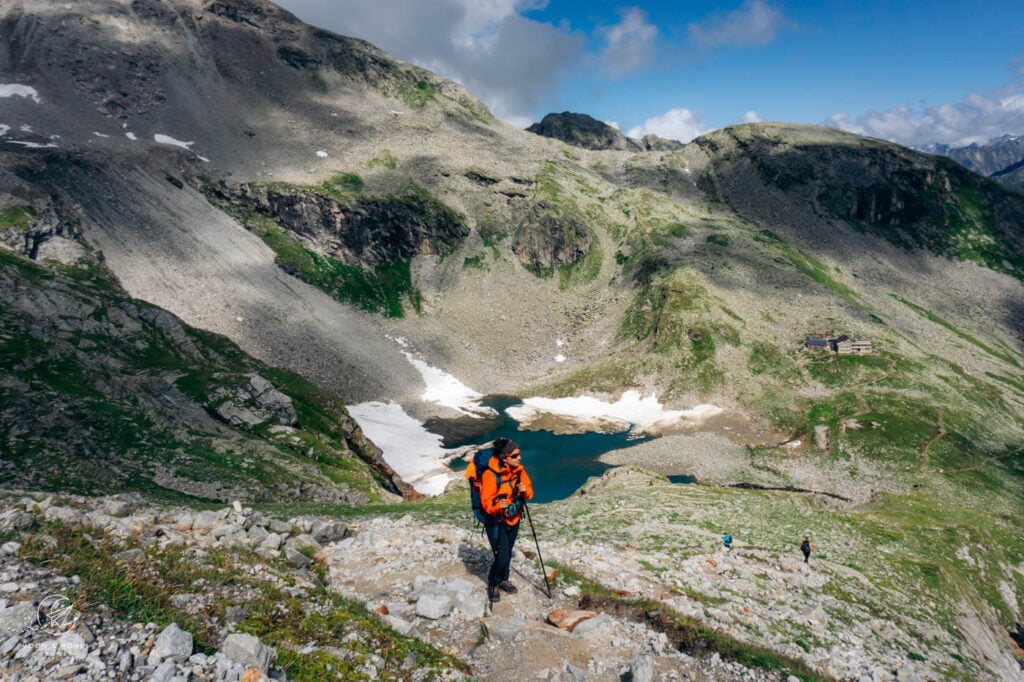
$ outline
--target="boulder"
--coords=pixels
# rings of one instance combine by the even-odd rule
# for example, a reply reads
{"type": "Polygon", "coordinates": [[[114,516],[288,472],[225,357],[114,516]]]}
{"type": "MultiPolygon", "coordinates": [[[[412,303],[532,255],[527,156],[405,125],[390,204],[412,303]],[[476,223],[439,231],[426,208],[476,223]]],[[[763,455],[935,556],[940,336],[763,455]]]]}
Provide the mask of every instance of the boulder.
{"type": "Polygon", "coordinates": [[[276,650],[263,644],[256,636],[240,633],[234,633],[227,636],[221,648],[221,653],[227,658],[248,668],[257,668],[262,671],[266,671],[276,656],[276,650]]]}
{"type": "Polygon", "coordinates": [[[169,658],[178,663],[184,663],[192,655],[193,643],[193,638],[191,634],[181,629],[176,623],[172,623],[160,633],[152,650],[149,655],[147,661],[150,666],[157,666],[169,658]]]}

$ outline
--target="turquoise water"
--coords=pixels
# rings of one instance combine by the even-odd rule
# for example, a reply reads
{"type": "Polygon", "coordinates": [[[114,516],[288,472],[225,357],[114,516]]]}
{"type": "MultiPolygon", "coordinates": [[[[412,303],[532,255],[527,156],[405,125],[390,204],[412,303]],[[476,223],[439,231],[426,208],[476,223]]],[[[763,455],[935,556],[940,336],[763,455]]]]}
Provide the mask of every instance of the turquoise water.
{"type": "MultiPolygon", "coordinates": [[[[611,467],[598,461],[597,457],[609,451],[626,448],[643,442],[651,438],[631,436],[626,432],[614,434],[591,433],[568,435],[557,435],[549,431],[520,431],[516,421],[507,416],[504,409],[522,403],[517,399],[501,398],[482,402],[500,413],[500,417],[493,429],[463,440],[446,442],[447,447],[459,447],[477,444],[489,444],[498,437],[510,438],[518,444],[522,452],[522,461],[534,485],[534,502],[543,503],[571,496],[590,476],[598,476],[611,467]]],[[[452,467],[461,470],[466,468],[466,461],[452,462],[452,467]]]]}

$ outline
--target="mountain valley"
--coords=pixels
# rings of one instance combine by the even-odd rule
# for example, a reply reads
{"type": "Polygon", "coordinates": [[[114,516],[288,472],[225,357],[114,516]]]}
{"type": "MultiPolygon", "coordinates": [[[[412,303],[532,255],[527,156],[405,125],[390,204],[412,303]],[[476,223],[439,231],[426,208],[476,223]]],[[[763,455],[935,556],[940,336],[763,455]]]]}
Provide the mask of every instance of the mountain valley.
{"type": "MultiPolygon", "coordinates": [[[[455,472],[446,494],[423,499],[348,412],[354,404],[388,403],[439,434],[475,430],[476,416],[429,398],[420,363],[442,370],[483,396],[618,399],[631,390],[655,398],[669,410],[717,407],[718,421],[662,424],[651,441],[601,456],[613,468],[566,499],[532,506],[541,551],[562,573],[554,601],[540,598],[538,574],[495,610],[541,651],[549,610],[601,603],[622,646],[612,661],[586,668],[590,645],[575,634],[531,661],[531,673],[551,679],[971,679],[1024,679],[1024,530],[1024,195],[944,158],[828,128],[782,123],[745,124],[711,132],[685,144],[612,135],[587,116],[550,115],[534,134],[502,123],[463,87],[354,39],[310,27],[265,0],[81,0],[73,4],[12,0],[0,5],[0,486],[5,505],[36,516],[0,527],[0,539],[27,549],[0,553],[0,568],[31,561],[40,535],[60,535],[39,505],[90,509],[126,493],[171,536],[169,516],[238,505],[282,520],[329,518],[355,524],[346,538],[330,538],[288,568],[298,579],[367,606],[413,602],[430,579],[481,580],[458,548],[474,544],[465,484],[455,472]],[[729,643],[677,654],[624,623],[627,609],[666,614],[726,636],[729,643]],[[426,570],[432,555],[416,543],[440,546],[455,567],[447,577],[426,570]],[[810,339],[870,341],[870,354],[837,353],[810,339]],[[733,646],[761,648],[784,659],[778,666],[747,652],[729,658],[733,646]],[[796,557],[805,533],[818,548],[808,568],[796,557]],[[730,554],[720,547],[724,532],[738,540],[730,554]],[[668,475],[691,475],[695,484],[671,484],[668,475]],[[356,586],[363,568],[378,578],[356,586]]],[[[493,617],[472,605],[436,625],[412,613],[395,625],[447,653],[422,669],[388,667],[395,679],[496,678],[514,672],[488,662],[500,639],[493,617]]],[[[235,625],[278,649],[289,641],[301,656],[346,658],[342,641],[303,653],[296,635],[241,618],[235,625]]],[[[522,535],[516,562],[524,576],[538,565],[522,535]]],[[[314,679],[311,665],[276,663],[289,679],[314,679]]],[[[0,666],[15,664],[15,644],[0,650],[0,666]]]]}

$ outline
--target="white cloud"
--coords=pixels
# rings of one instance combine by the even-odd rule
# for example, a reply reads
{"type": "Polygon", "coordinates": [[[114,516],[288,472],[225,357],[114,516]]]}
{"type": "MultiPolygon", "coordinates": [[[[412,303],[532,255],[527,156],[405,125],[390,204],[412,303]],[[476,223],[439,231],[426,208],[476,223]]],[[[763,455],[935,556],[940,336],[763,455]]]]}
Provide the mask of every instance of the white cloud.
{"type": "Polygon", "coordinates": [[[640,138],[648,134],[653,134],[657,136],[682,142],[687,142],[713,129],[701,122],[697,113],[685,108],[674,108],[660,116],[649,119],[639,126],[632,128],[628,131],[627,136],[633,138],[640,138]]]}
{"type": "Polygon", "coordinates": [[[748,0],[741,8],[723,15],[714,15],[700,24],[694,23],[688,25],[690,37],[695,43],[706,48],[725,46],[741,46],[766,44],[772,42],[785,23],[782,12],[761,0],[748,0]]]}
{"type": "Polygon", "coordinates": [[[973,92],[958,103],[937,105],[918,113],[905,106],[898,106],[883,112],[870,111],[854,119],[846,112],[838,113],[827,120],[826,125],[863,135],[884,139],[908,146],[921,147],[937,142],[959,147],[975,143],[984,143],[1009,131],[1024,131],[1024,94],[1017,93],[999,97],[989,97],[973,92]]]}
{"type": "Polygon", "coordinates": [[[463,84],[469,91],[483,100],[496,116],[522,128],[533,122],[535,109],[559,85],[563,75],[583,52],[584,37],[563,28],[526,19],[520,13],[546,5],[546,0],[388,0],[384,2],[366,2],[362,0],[278,0],[278,4],[307,22],[341,34],[365,39],[391,54],[463,84]]]}
{"type": "Polygon", "coordinates": [[[755,111],[751,110],[744,113],[742,117],[742,123],[758,123],[762,120],[755,111]]]}
{"type": "Polygon", "coordinates": [[[657,27],[649,23],[645,12],[637,8],[632,8],[622,12],[620,23],[604,28],[598,29],[597,33],[604,38],[606,45],[601,53],[601,59],[610,77],[619,77],[642,68],[653,61],[658,33],[657,27]]]}

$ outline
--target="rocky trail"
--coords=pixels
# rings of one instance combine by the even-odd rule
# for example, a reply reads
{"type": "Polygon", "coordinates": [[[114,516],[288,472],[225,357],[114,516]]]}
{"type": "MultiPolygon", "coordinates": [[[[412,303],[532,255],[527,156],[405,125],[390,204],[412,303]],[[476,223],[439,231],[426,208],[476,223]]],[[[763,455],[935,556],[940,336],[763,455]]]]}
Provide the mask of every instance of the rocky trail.
{"type": "MultiPolygon", "coordinates": [[[[239,642],[255,584],[287,585],[280,599],[297,598],[305,611],[329,611],[324,594],[341,595],[396,632],[422,640],[463,662],[473,679],[606,680],[797,680],[786,671],[752,669],[704,649],[671,628],[669,614],[681,614],[713,631],[799,659],[825,680],[940,680],[931,664],[905,655],[914,646],[905,633],[926,631],[941,644],[950,634],[894,612],[853,611],[828,594],[830,585],[852,592],[869,589],[869,580],[849,567],[770,552],[738,542],[729,551],[718,545],[682,557],[665,548],[593,539],[547,522],[539,544],[548,567],[561,567],[548,597],[529,526],[522,529],[513,562],[512,581],[519,589],[490,606],[484,590],[491,556],[483,536],[466,523],[427,521],[412,515],[367,517],[345,523],[322,517],[273,518],[238,504],[215,511],[149,508],[131,497],[53,499],[38,495],[6,499],[0,512],[0,530],[7,539],[0,549],[0,678],[24,682],[53,679],[94,680],[229,680],[290,679],[286,670],[273,664],[275,652],[326,653],[353,661],[356,678],[427,679],[461,678],[465,673],[453,668],[426,667],[409,654],[397,673],[387,667],[393,652],[356,653],[366,636],[355,631],[342,638],[303,644],[249,638],[239,642]],[[173,586],[168,597],[183,613],[200,614],[212,603],[225,599],[235,606],[212,620],[217,651],[196,652],[184,627],[123,619],[105,605],[73,600],[82,576],[56,573],[46,561],[25,561],[26,546],[38,546],[38,526],[58,523],[139,545],[124,556],[151,562],[154,549],[181,548],[197,563],[218,564],[218,552],[240,548],[255,555],[233,569],[248,580],[173,586]],[[50,595],[70,595],[77,613],[61,630],[46,613],[50,595]],[[606,598],[582,591],[576,576],[602,585],[606,598]]],[[[618,499],[613,508],[648,531],[665,532],[664,521],[618,499]]],[[[623,470],[615,484],[650,485],[647,479],[623,470]]],[[[546,505],[534,509],[535,523],[555,512],[546,505]]],[[[693,534],[695,529],[679,524],[674,532],[693,534]]]]}

